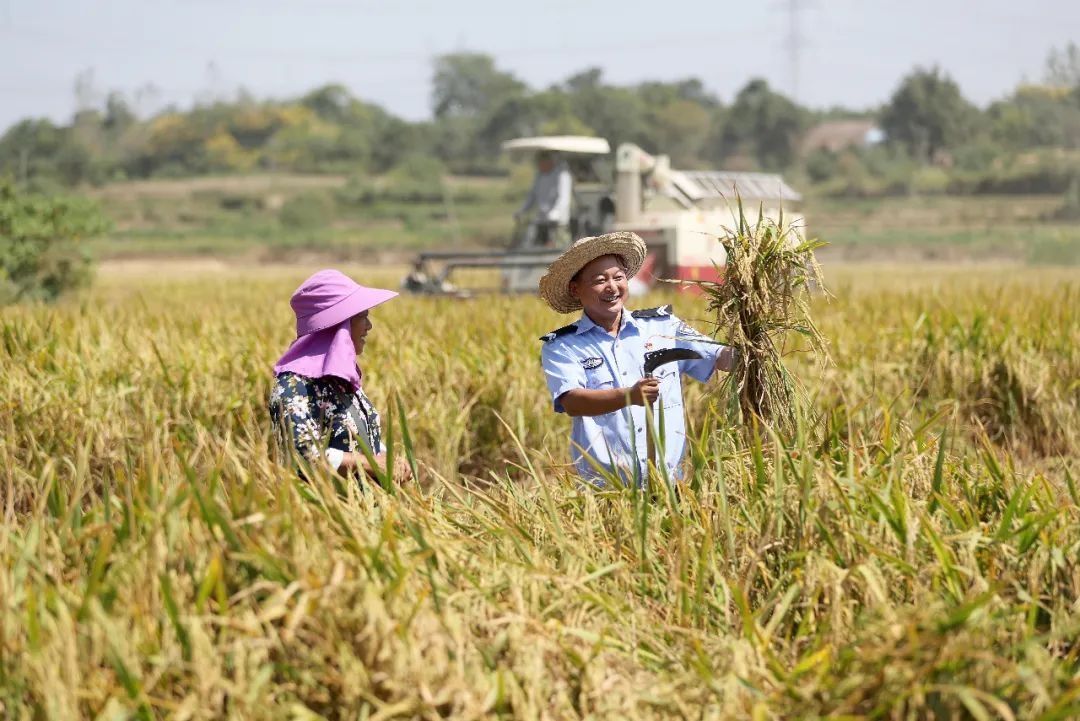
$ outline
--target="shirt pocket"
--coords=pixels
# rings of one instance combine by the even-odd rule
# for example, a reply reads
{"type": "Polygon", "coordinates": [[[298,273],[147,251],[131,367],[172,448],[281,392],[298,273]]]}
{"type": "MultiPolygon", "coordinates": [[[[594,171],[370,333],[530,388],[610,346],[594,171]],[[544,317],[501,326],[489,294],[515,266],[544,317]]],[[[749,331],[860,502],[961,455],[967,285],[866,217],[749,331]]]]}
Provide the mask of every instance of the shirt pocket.
{"type": "Polygon", "coordinates": [[[592,390],[602,390],[616,387],[615,379],[612,373],[605,363],[595,368],[585,370],[586,382],[587,389],[592,390]]]}
{"type": "Polygon", "coordinates": [[[660,399],[662,400],[664,408],[682,408],[682,403],[681,384],[679,376],[678,363],[672,363],[658,369],[654,376],[659,380],[660,392],[660,399]]]}

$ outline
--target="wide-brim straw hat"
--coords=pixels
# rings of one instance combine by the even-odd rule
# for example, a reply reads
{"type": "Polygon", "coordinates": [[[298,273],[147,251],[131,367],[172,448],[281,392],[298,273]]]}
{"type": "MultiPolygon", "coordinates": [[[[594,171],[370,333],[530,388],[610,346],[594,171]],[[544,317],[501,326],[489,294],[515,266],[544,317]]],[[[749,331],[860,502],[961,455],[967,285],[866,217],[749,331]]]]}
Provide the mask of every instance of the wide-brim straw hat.
{"type": "Polygon", "coordinates": [[[628,276],[632,277],[640,270],[646,255],[646,246],[643,240],[634,232],[620,231],[578,239],[551,264],[539,282],[539,294],[551,308],[560,313],[569,313],[582,308],[581,302],[570,294],[569,285],[572,278],[586,265],[597,258],[607,255],[620,256],[628,276]]]}

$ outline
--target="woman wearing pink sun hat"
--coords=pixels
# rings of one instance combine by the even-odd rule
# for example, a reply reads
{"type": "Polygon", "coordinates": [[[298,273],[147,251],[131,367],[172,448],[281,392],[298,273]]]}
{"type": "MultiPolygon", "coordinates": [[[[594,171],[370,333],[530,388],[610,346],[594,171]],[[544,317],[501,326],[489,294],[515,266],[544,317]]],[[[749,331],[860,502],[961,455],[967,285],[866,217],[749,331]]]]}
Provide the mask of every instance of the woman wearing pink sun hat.
{"type": "MultiPolygon", "coordinates": [[[[361,286],[337,270],[321,270],[305,280],[293,294],[290,303],[296,317],[296,338],[274,366],[276,381],[269,400],[271,418],[284,447],[312,465],[324,462],[342,475],[359,474],[375,477],[363,448],[369,449],[379,463],[386,464],[379,415],[362,389],[362,374],[357,363],[373,325],[369,317],[369,310],[397,296],[394,291],[361,286]]],[[[406,481],[410,476],[408,465],[403,462],[394,469],[395,478],[406,481]]]]}

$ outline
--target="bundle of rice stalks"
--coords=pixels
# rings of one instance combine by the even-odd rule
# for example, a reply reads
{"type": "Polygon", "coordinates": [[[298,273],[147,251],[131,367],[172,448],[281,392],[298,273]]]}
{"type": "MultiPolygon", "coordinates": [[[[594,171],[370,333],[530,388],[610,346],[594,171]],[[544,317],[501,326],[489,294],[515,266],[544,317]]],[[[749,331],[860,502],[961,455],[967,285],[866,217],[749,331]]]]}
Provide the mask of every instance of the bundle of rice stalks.
{"type": "Polygon", "coordinates": [[[732,412],[738,422],[749,424],[757,421],[769,426],[785,438],[791,438],[796,429],[798,408],[809,408],[803,387],[784,365],[782,359],[788,352],[792,332],[798,333],[808,341],[811,350],[825,360],[824,341],[810,315],[809,305],[811,285],[824,289],[820,268],[813,252],[825,243],[802,238],[797,228],[785,222],[782,210],[777,220],[767,217],[760,207],[756,221],[752,225],[746,217],[741,198],[737,198],[738,220],[735,229],[728,229],[718,239],[726,251],[726,265],[721,283],[700,283],[708,301],[708,309],[715,319],[718,333],[740,352],[737,367],[727,376],[722,390],[732,401],[732,412]]]}

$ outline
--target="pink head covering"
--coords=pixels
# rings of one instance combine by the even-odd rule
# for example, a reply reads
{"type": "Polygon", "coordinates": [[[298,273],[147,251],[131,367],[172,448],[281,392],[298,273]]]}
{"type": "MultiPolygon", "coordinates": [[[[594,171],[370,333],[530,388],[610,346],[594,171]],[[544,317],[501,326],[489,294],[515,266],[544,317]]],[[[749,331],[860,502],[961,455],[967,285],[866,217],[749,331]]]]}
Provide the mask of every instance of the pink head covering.
{"type": "Polygon", "coordinates": [[[317,378],[330,375],[342,378],[358,389],[360,385],[360,372],[356,362],[356,352],[350,331],[350,318],[399,295],[393,291],[361,286],[337,270],[322,270],[312,275],[299,286],[289,301],[296,316],[296,339],[273,367],[276,374],[288,371],[311,378],[317,378]]]}

